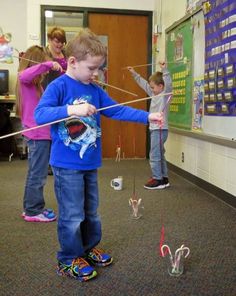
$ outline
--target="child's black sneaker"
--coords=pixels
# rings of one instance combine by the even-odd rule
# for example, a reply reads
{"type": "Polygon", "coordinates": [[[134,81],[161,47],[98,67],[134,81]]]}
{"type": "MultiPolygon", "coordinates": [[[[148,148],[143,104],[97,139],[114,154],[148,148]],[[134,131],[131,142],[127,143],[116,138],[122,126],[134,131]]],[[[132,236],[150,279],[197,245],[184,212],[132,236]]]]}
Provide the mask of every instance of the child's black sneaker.
{"type": "Polygon", "coordinates": [[[164,182],[163,184],[163,180],[159,180],[152,178],[150,179],[149,179],[147,183],[144,186],[144,188],[149,189],[164,189],[165,187],[164,182]]]}
{"type": "Polygon", "coordinates": [[[109,254],[105,253],[102,249],[94,248],[88,253],[87,257],[89,261],[93,264],[97,266],[106,266],[110,265],[113,261],[113,259],[109,254]]]}
{"type": "Polygon", "coordinates": [[[168,177],[163,177],[163,183],[165,186],[166,187],[170,187],[170,185],[168,177]]]}
{"type": "Polygon", "coordinates": [[[97,275],[97,273],[93,267],[89,265],[89,263],[84,259],[80,257],[77,258],[73,260],[71,265],[67,265],[61,262],[58,262],[57,273],[57,274],[61,276],[65,276],[73,278],[78,280],[82,282],[89,280],[93,278],[97,275]]]}

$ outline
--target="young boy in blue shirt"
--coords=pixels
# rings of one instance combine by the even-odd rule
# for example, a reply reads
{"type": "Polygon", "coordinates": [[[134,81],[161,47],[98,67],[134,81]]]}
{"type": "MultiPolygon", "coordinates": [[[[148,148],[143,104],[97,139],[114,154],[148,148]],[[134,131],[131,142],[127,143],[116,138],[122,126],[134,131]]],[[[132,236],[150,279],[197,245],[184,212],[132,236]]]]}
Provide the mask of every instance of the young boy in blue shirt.
{"type": "Polygon", "coordinates": [[[101,136],[100,119],[101,115],[115,119],[137,122],[145,124],[149,121],[162,123],[162,115],[158,113],[151,113],[125,106],[118,106],[106,109],[109,106],[117,104],[102,89],[93,82],[98,72],[100,66],[104,63],[107,51],[105,46],[100,42],[96,35],[88,29],[83,29],[75,38],[68,42],[65,51],[67,59],[67,69],[66,73],[52,82],[46,89],[35,111],[35,118],[38,125],[70,117],[66,120],[51,126],[52,143],[50,161],[53,171],[55,182],[55,192],[58,203],[58,237],[60,245],[60,250],[57,254],[58,264],[57,274],[64,275],[83,281],[89,280],[98,274],[92,265],[107,266],[112,263],[113,258],[102,250],[96,247],[101,239],[101,221],[97,212],[99,200],[97,178],[97,170],[101,165],[102,160],[101,153],[101,136]],[[101,108],[105,109],[98,112],[95,111],[101,108]]]}

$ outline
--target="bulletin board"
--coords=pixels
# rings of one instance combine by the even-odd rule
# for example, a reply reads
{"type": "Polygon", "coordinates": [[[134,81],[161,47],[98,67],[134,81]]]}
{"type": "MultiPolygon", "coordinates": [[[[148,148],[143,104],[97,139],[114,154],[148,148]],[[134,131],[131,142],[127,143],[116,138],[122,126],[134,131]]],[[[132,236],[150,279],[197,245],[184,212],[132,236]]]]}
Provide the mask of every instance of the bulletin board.
{"type": "Polygon", "coordinates": [[[166,30],[166,51],[168,66],[172,75],[173,85],[173,99],[170,109],[170,114],[169,118],[170,126],[186,130],[197,131],[207,136],[207,135],[228,140],[236,140],[236,28],[236,0],[226,0],[212,1],[206,1],[204,6],[191,15],[186,16],[166,30]]]}
{"type": "Polygon", "coordinates": [[[191,129],[192,123],[192,110],[191,112],[192,104],[192,68],[191,64],[192,58],[192,46],[193,42],[192,40],[191,25],[190,18],[168,32],[166,42],[167,42],[166,46],[167,52],[166,51],[168,68],[172,75],[173,95],[172,102],[170,106],[169,117],[169,125],[175,127],[186,129],[191,129]]]}
{"type": "Polygon", "coordinates": [[[229,0],[227,1],[211,1],[209,8],[205,10],[205,71],[204,75],[205,85],[204,83],[205,93],[204,97],[205,105],[205,114],[212,116],[222,116],[227,117],[232,116],[236,116],[236,0],[229,0]]]}

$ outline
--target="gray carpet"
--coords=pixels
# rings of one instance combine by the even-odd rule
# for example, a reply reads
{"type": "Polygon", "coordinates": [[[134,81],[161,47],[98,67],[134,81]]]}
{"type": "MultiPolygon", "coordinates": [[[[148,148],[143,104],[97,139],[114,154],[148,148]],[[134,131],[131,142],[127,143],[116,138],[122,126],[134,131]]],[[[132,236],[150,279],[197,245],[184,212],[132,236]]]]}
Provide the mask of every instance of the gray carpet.
{"type": "MultiPolygon", "coordinates": [[[[114,258],[114,264],[106,268],[98,268],[98,277],[86,283],[81,283],[74,280],[57,276],[55,272],[56,260],[56,252],[58,248],[56,232],[56,223],[28,223],[23,221],[20,215],[22,210],[22,198],[25,176],[27,169],[27,161],[14,159],[11,163],[4,161],[0,161],[0,213],[1,217],[0,226],[0,295],[26,296],[31,295],[45,295],[126,296],[146,295],[155,296],[236,296],[236,251],[236,224],[235,209],[222,202],[174,173],[170,172],[171,187],[163,190],[145,190],[142,186],[150,174],[148,160],[127,160],[117,163],[113,160],[104,160],[103,166],[99,171],[100,197],[100,211],[103,228],[103,238],[101,246],[112,254],[114,258]],[[191,254],[184,262],[185,273],[177,278],[172,277],[167,273],[168,259],[159,256],[159,243],[162,221],[165,227],[165,242],[174,250],[183,244],[190,248],[191,254]],[[134,174],[136,179],[136,191],[144,207],[142,219],[137,220],[131,220],[128,200],[132,195],[134,174]],[[110,179],[122,175],[124,179],[124,188],[121,192],[113,190],[110,186],[110,179]]],[[[53,176],[49,176],[45,192],[47,206],[56,209],[56,203],[53,191],[53,176]]]]}

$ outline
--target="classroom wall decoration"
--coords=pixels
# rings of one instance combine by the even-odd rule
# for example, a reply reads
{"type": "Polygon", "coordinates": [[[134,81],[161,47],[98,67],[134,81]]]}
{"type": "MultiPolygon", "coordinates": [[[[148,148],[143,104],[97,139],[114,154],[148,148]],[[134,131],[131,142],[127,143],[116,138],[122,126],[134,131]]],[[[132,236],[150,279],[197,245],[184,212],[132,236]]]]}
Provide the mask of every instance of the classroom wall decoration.
{"type": "Polygon", "coordinates": [[[182,128],[187,129],[191,129],[192,123],[192,100],[189,98],[192,98],[192,69],[191,65],[192,55],[192,43],[191,23],[189,18],[179,26],[170,31],[167,35],[167,59],[168,67],[172,75],[173,93],[173,98],[170,106],[169,121],[170,126],[182,128]]]}
{"type": "Polygon", "coordinates": [[[205,92],[204,99],[205,107],[204,114],[211,116],[236,116],[236,0],[219,0],[215,1],[207,1],[204,6],[205,32],[205,82],[204,86],[205,92]]]}
{"type": "Polygon", "coordinates": [[[201,7],[201,6],[204,1],[205,0],[187,0],[186,11],[186,13],[191,13],[200,7],[201,7]]]}
{"type": "Polygon", "coordinates": [[[203,106],[204,88],[204,79],[199,79],[201,78],[194,80],[193,97],[193,114],[192,129],[200,131],[202,130],[202,126],[203,110],[203,106]]]}
{"type": "Polygon", "coordinates": [[[191,14],[187,15],[175,23],[166,30],[166,53],[168,66],[172,75],[173,83],[173,90],[174,94],[170,109],[169,121],[170,127],[199,132],[205,135],[213,136],[222,139],[231,140],[236,138],[236,27],[236,0],[204,1],[203,6],[191,14]]]}
{"type": "Polygon", "coordinates": [[[13,59],[12,55],[13,53],[13,49],[10,45],[10,40],[11,42],[12,37],[11,33],[4,33],[1,27],[0,28],[0,62],[9,63],[13,63],[13,59]]]}

